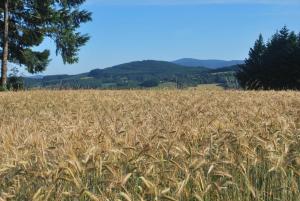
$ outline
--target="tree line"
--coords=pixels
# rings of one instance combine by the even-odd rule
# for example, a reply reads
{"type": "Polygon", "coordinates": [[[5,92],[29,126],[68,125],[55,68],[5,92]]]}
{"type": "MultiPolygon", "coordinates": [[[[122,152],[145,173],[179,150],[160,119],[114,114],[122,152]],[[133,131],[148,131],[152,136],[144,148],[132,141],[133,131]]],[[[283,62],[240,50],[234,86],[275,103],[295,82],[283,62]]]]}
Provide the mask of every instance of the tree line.
{"type": "Polygon", "coordinates": [[[276,90],[284,90],[289,89],[296,90],[300,90],[300,32],[297,36],[296,32],[290,31],[286,26],[274,34],[269,41],[265,43],[261,34],[255,43],[253,48],[250,49],[249,56],[245,61],[245,65],[241,65],[236,75],[240,85],[242,88],[252,90],[267,90],[271,89],[276,90]]]}

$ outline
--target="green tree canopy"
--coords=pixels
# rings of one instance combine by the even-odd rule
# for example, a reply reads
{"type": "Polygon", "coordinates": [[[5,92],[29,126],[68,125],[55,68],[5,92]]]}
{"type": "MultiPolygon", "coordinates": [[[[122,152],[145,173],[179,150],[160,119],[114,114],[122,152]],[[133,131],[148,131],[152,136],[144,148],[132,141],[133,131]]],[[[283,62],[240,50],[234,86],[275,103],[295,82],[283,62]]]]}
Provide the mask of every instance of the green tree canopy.
{"type": "MultiPolygon", "coordinates": [[[[2,58],[2,72],[7,70],[5,64],[7,65],[7,61],[24,66],[25,66],[29,73],[37,73],[45,70],[49,62],[50,50],[37,51],[33,49],[41,44],[45,38],[50,38],[56,43],[56,53],[61,55],[64,63],[72,64],[78,62],[78,54],[80,47],[84,45],[89,39],[89,36],[81,33],[77,31],[81,24],[91,20],[91,13],[79,8],[86,0],[2,0],[0,4],[0,42],[2,58]],[[5,56],[5,50],[9,53],[5,56]]],[[[2,82],[6,77],[6,71],[2,76],[2,82]]]]}
{"type": "Polygon", "coordinates": [[[287,27],[283,27],[280,31],[274,34],[269,41],[265,44],[261,35],[260,35],[258,40],[255,43],[254,47],[250,49],[249,54],[249,58],[245,60],[245,65],[241,65],[239,70],[237,74],[237,78],[241,86],[246,89],[273,89],[277,90],[284,89],[300,89],[300,44],[300,33],[298,37],[294,32],[290,32],[287,27]]]}
{"type": "Polygon", "coordinates": [[[261,87],[259,82],[261,81],[259,74],[263,67],[263,56],[265,52],[266,48],[265,44],[264,43],[263,37],[260,33],[258,40],[255,43],[253,48],[250,49],[249,54],[249,59],[245,59],[245,65],[242,65],[240,70],[237,76],[240,82],[240,84],[243,88],[248,87],[254,89],[261,87]]]}

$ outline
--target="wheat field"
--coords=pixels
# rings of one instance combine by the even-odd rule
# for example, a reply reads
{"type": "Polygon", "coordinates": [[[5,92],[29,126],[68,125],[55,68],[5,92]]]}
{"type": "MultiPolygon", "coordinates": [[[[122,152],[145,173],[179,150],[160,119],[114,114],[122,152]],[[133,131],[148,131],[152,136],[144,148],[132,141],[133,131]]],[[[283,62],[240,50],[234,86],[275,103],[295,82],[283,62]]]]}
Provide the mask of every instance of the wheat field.
{"type": "Polygon", "coordinates": [[[190,90],[116,91],[51,91],[9,92],[0,94],[0,200],[41,201],[51,200],[132,201],[241,201],[300,201],[300,92],[257,92],[202,90],[190,90]]]}

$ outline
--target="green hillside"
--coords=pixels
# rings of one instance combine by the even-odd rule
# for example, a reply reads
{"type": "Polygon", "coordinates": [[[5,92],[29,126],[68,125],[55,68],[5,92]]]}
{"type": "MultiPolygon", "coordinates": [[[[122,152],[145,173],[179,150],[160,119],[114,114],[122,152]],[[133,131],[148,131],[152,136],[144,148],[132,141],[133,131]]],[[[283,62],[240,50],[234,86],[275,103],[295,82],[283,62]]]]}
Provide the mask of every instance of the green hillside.
{"type": "Polygon", "coordinates": [[[103,69],[96,69],[89,72],[77,75],[58,75],[46,76],[41,79],[29,78],[24,78],[26,88],[57,88],[68,89],[66,88],[76,89],[89,88],[94,89],[98,88],[103,89],[118,89],[141,88],[155,87],[164,83],[174,83],[177,87],[182,88],[194,86],[201,84],[206,84],[217,83],[224,86],[229,86],[228,80],[232,79],[235,68],[231,67],[222,68],[217,70],[213,70],[203,67],[189,67],[183,66],[169,62],[161,61],[148,60],[144,61],[137,61],[123,64],[103,69]]]}

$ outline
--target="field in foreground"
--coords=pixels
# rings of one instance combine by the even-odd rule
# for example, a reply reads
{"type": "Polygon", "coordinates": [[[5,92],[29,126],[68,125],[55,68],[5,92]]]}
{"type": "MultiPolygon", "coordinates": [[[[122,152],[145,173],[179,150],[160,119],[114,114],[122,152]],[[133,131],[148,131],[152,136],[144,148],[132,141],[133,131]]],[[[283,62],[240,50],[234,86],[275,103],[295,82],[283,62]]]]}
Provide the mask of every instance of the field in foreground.
{"type": "Polygon", "coordinates": [[[149,91],[40,91],[0,94],[0,200],[77,200],[108,201],[119,200],[128,201],[133,200],[227,201],[300,201],[300,92],[252,92],[197,90],[178,91],[174,90],[149,91]]]}

